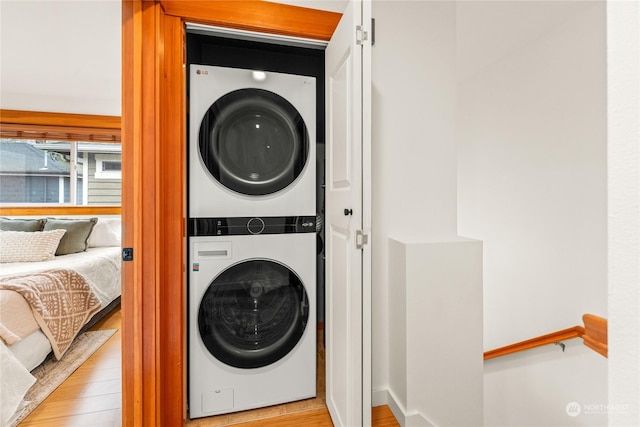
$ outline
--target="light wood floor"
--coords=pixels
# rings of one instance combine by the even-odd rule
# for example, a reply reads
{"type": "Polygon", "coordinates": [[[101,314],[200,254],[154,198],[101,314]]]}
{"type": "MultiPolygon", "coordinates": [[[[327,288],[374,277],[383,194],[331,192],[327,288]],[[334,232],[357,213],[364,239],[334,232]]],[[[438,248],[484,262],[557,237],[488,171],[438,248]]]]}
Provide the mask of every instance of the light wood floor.
{"type": "Polygon", "coordinates": [[[91,329],[117,329],[118,331],[21,423],[19,427],[45,426],[50,427],[72,427],[79,426],[106,427],[121,427],[121,318],[120,309],[116,309],[103,319],[91,329]]]}
{"type": "MultiPolygon", "coordinates": [[[[115,334],[37,408],[21,423],[19,427],[121,427],[121,314],[118,308],[91,329],[118,329],[115,334]]],[[[233,418],[229,416],[210,417],[186,422],[188,427],[209,427],[233,424],[237,427],[299,427],[333,427],[332,423],[324,401],[324,352],[320,351],[319,366],[318,398],[294,403],[235,414],[233,418]]],[[[374,427],[400,427],[387,405],[373,408],[372,417],[374,427]]]]}

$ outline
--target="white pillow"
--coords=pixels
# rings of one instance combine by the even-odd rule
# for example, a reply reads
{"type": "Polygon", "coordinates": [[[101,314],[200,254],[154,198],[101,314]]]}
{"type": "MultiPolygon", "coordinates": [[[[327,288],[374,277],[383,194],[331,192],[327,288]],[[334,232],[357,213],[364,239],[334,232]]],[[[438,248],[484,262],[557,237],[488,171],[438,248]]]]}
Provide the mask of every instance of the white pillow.
{"type": "Polygon", "coordinates": [[[89,247],[98,247],[121,246],[121,218],[99,218],[92,231],[87,242],[89,247]]]}
{"type": "Polygon", "coordinates": [[[67,230],[59,229],[39,232],[0,231],[0,262],[4,263],[17,262],[34,262],[51,260],[55,258],[55,254],[61,239],[67,230]]]}

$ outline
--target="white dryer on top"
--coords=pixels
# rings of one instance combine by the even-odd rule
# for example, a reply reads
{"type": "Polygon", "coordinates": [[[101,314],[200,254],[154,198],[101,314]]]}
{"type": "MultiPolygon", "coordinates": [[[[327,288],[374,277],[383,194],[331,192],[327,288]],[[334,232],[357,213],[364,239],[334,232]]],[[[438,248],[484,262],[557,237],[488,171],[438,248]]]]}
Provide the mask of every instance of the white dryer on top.
{"type": "Polygon", "coordinates": [[[314,77],[241,69],[192,64],[190,68],[189,169],[189,217],[231,217],[301,215],[316,215],[316,84],[314,77]]]}

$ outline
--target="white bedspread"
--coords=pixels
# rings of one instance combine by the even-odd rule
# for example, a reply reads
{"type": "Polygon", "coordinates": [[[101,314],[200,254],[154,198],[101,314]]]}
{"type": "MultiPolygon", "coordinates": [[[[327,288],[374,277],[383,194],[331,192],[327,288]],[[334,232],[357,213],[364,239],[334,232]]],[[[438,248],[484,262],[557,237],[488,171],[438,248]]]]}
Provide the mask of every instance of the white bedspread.
{"type": "Polygon", "coordinates": [[[23,401],[23,397],[36,380],[30,373],[13,355],[7,348],[1,340],[0,342],[0,362],[2,366],[0,377],[0,426],[4,427],[10,423],[20,412],[16,413],[23,401]]]}
{"type": "MultiPolygon", "coordinates": [[[[99,299],[101,307],[105,307],[121,294],[121,247],[99,247],[91,248],[84,252],[56,257],[50,261],[23,263],[0,263],[0,276],[10,276],[58,268],[72,269],[83,275],[99,299]]],[[[36,380],[16,357],[13,352],[13,347],[22,347],[28,351],[30,356],[34,356],[37,363],[45,357],[52,348],[45,336],[46,345],[39,350],[30,342],[19,342],[8,349],[0,339],[1,355],[0,384],[1,390],[0,427],[8,425],[10,419],[18,415],[14,413],[22,403],[24,395],[36,380]],[[42,353],[36,356],[34,352],[42,353]]],[[[25,341],[36,335],[43,335],[40,330],[26,337],[25,341]]],[[[33,363],[29,362],[30,368],[33,363]]]]}
{"type": "Polygon", "coordinates": [[[72,269],[83,275],[92,287],[99,299],[103,308],[121,294],[121,275],[120,271],[121,255],[121,247],[100,247],[90,248],[84,252],[60,256],[56,256],[54,260],[41,262],[19,263],[6,263],[0,264],[0,275],[5,276],[28,273],[50,269],[61,268],[72,269]]]}

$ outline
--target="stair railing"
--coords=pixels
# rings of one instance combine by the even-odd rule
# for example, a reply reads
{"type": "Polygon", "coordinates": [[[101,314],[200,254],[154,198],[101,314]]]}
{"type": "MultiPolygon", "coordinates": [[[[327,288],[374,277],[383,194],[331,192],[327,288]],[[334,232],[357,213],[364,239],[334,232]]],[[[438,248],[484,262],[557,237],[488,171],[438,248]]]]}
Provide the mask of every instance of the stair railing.
{"type": "Polygon", "coordinates": [[[608,349],[607,320],[598,316],[591,314],[586,314],[582,316],[584,326],[575,326],[509,345],[488,351],[484,353],[484,360],[490,359],[550,344],[562,345],[564,351],[564,345],[562,341],[575,338],[582,338],[585,345],[605,357],[608,357],[608,349]]]}

